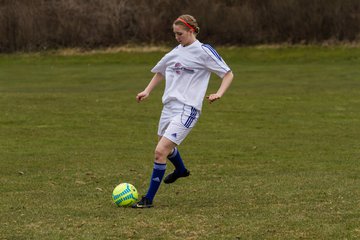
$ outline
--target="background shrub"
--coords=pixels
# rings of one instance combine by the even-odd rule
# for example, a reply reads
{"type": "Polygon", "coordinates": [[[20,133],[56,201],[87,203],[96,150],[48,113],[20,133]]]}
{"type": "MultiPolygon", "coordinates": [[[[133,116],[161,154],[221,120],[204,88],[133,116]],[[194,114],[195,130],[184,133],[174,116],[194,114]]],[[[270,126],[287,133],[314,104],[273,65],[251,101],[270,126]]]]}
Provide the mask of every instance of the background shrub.
{"type": "Polygon", "coordinates": [[[92,48],[126,44],[130,43],[139,44],[174,44],[171,27],[172,21],[178,16],[184,13],[192,14],[197,18],[201,29],[199,37],[203,42],[216,43],[216,45],[244,45],[286,43],[321,43],[325,41],[340,42],[350,42],[359,41],[360,35],[360,1],[356,0],[199,0],[195,1],[185,0],[154,0],[150,1],[138,0],[0,0],[0,52],[27,51],[35,51],[49,48],[70,47],[92,48]]]}

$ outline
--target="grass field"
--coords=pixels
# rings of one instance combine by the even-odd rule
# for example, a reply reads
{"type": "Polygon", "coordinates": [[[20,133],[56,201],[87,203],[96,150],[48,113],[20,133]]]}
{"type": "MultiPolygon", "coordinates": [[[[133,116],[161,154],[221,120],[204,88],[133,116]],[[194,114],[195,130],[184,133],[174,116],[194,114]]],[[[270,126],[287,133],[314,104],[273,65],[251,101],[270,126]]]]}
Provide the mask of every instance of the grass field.
{"type": "MultiPolygon", "coordinates": [[[[360,239],[360,48],[340,47],[314,47],[246,48],[228,48],[218,49],[233,70],[235,77],[233,84],[223,99],[213,104],[204,103],[203,113],[197,125],[179,149],[192,175],[171,185],[162,185],[155,199],[155,208],[143,210],[116,207],[111,200],[112,189],[120,182],[130,182],[136,186],[140,194],[146,193],[153,165],[153,157],[163,86],[159,86],[147,101],[139,104],[135,101],[136,94],[144,88],[152,76],[150,69],[165,52],[129,52],[64,55],[57,53],[0,55],[0,192],[1,222],[0,239],[360,239]]],[[[216,90],[220,82],[215,76],[211,81],[208,92],[216,90]]],[[[168,172],[172,171],[172,166],[168,165],[168,172]]]]}

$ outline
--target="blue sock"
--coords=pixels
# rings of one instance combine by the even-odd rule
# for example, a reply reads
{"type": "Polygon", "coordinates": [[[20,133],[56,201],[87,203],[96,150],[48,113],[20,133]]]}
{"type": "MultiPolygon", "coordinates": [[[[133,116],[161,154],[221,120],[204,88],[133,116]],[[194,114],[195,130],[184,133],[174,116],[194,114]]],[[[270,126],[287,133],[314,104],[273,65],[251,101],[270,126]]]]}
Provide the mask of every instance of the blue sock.
{"type": "Polygon", "coordinates": [[[151,201],[152,202],[164,176],[166,168],[166,163],[164,164],[160,164],[155,162],[154,165],[153,172],[151,178],[150,185],[147,193],[145,197],[151,201]]]}
{"type": "Polygon", "coordinates": [[[177,148],[175,147],[173,152],[167,157],[172,163],[175,167],[175,172],[177,173],[181,173],[185,172],[186,169],[182,159],[179,152],[177,148]]]}

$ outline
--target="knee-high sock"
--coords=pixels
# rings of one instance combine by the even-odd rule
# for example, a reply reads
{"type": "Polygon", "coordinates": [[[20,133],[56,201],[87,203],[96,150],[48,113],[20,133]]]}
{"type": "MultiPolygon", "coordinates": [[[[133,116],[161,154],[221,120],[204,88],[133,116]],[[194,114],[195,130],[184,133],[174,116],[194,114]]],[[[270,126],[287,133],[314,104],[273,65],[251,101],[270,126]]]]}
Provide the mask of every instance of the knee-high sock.
{"type": "Polygon", "coordinates": [[[179,152],[177,148],[175,147],[172,153],[167,157],[172,163],[175,167],[175,172],[180,173],[180,174],[184,172],[185,172],[186,169],[182,159],[179,152]]]}
{"type": "Polygon", "coordinates": [[[155,162],[154,165],[153,172],[151,177],[150,184],[146,197],[148,199],[152,202],[154,198],[157,191],[158,190],[164,175],[166,170],[166,164],[160,164],[155,162]]]}

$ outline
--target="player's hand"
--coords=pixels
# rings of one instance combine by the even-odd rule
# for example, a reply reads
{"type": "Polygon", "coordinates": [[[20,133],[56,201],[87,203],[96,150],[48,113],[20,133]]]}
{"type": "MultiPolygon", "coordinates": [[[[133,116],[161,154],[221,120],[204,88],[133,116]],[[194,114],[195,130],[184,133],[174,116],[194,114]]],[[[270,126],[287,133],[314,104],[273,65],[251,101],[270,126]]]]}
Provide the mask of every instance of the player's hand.
{"type": "Polygon", "coordinates": [[[143,92],[138,93],[136,97],[136,99],[138,103],[146,99],[149,95],[149,93],[145,91],[141,91],[143,92]]]}
{"type": "Polygon", "coordinates": [[[211,103],[221,98],[222,97],[218,95],[220,94],[211,94],[205,98],[209,99],[208,100],[210,104],[211,103]]]}

